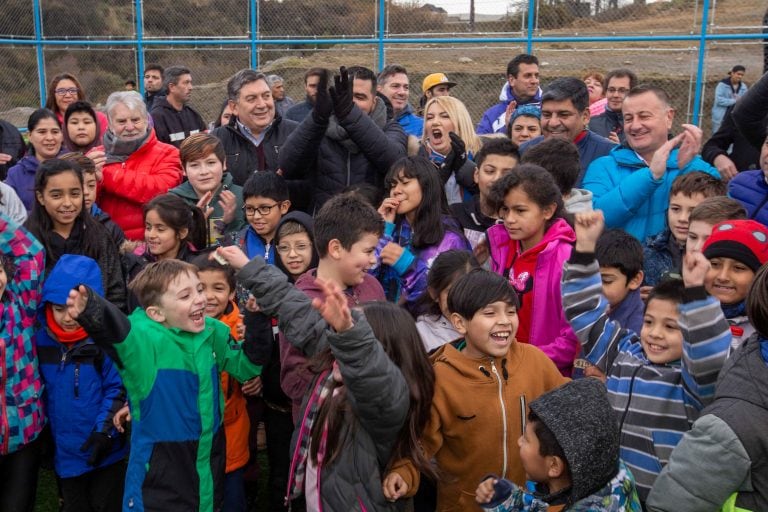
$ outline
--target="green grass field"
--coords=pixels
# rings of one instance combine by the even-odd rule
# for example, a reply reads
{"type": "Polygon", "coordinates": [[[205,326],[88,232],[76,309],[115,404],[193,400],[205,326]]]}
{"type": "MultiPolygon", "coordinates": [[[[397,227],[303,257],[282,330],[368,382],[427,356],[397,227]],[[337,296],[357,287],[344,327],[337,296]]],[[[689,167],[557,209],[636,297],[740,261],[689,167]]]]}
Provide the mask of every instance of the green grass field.
{"type": "MultiPolygon", "coordinates": [[[[41,469],[39,476],[36,505],[35,512],[58,512],[59,508],[58,501],[58,495],[54,472],[51,470],[41,469]]],[[[266,451],[262,449],[257,456],[262,476],[258,483],[258,498],[259,507],[255,510],[258,512],[266,512],[267,508],[267,496],[266,498],[268,475],[268,465],[266,451]]]]}

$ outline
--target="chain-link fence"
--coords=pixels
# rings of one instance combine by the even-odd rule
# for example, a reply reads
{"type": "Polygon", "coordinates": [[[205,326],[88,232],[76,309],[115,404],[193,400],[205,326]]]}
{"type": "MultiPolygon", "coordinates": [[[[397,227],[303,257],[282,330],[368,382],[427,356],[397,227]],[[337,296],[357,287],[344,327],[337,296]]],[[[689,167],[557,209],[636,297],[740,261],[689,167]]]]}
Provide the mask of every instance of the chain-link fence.
{"type": "Polygon", "coordinates": [[[60,71],[76,74],[93,104],[102,104],[110,92],[123,88],[126,80],[134,80],[143,88],[141,77],[147,63],[182,64],[193,70],[193,104],[209,122],[214,119],[225,96],[225,82],[236,70],[250,66],[285,77],[287,93],[298,101],[304,98],[303,73],[308,67],[360,64],[376,69],[390,63],[402,64],[409,70],[413,106],[418,104],[423,76],[442,71],[458,84],[452,92],[466,103],[475,121],[496,101],[505,79],[506,64],[516,53],[533,52],[540,58],[543,84],[560,75],[583,76],[587,71],[629,67],[644,81],[663,86],[670,93],[678,111],[677,122],[698,122],[707,132],[714,87],[736,63],[747,66],[746,82],[755,81],[763,72],[763,38],[765,5],[751,0],[676,0],[648,3],[644,0],[521,0],[506,1],[464,0],[317,0],[313,2],[291,0],[4,0],[0,15],[0,117],[23,127],[31,110],[45,102],[47,81],[60,71]]]}

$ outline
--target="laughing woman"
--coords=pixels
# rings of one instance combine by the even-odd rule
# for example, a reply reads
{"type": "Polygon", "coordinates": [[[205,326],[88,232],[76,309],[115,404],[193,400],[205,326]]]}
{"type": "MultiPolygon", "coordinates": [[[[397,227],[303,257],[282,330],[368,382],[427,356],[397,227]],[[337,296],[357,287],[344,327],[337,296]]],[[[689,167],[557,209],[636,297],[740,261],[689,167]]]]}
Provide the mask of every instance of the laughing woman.
{"type": "Polygon", "coordinates": [[[471,118],[464,104],[458,99],[447,96],[438,96],[432,98],[425,106],[424,129],[418,155],[427,157],[438,167],[445,190],[448,204],[463,202],[463,188],[474,188],[472,179],[474,170],[473,155],[477,153],[482,145],[482,141],[475,132],[471,118]]]}

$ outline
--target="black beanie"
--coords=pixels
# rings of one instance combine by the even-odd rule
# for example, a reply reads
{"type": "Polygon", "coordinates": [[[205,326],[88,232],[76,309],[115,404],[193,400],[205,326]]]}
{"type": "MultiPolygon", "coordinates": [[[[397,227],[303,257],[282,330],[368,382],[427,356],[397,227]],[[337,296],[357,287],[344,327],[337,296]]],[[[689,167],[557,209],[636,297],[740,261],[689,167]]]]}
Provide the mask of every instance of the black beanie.
{"type": "Polygon", "coordinates": [[[617,474],[619,461],[619,429],[615,413],[608,400],[605,385],[593,378],[584,378],[570,382],[541,396],[530,404],[530,408],[554,435],[565,455],[572,479],[571,500],[575,502],[597,492],[617,474]]]}

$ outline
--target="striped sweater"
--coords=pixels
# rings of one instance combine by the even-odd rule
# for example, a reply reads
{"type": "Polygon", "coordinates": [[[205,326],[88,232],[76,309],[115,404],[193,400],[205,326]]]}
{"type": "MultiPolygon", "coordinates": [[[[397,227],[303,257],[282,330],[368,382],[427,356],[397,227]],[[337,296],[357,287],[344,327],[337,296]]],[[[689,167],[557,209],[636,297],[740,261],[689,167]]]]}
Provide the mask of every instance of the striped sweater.
{"type": "Polygon", "coordinates": [[[636,478],[640,498],[644,502],[656,477],[667,462],[673,449],[698,416],[702,408],[713,400],[717,376],[728,354],[731,336],[729,326],[716,299],[707,295],[702,287],[686,288],[683,303],[679,305],[679,323],[683,336],[682,360],[663,364],[654,364],[647,359],[637,333],[627,330],[608,318],[608,303],[603,295],[598,263],[592,254],[574,252],[565,266],[562,280],[563,304],[566,315],[581,343],[587,359],[606,374],[609,399],[616,412],[621,428],[621,457],[636,478]]]}

